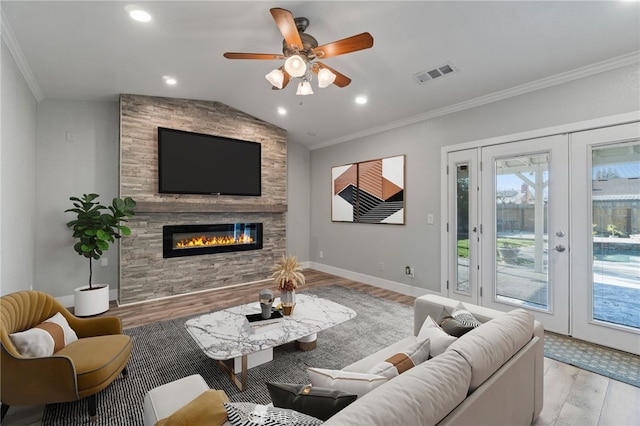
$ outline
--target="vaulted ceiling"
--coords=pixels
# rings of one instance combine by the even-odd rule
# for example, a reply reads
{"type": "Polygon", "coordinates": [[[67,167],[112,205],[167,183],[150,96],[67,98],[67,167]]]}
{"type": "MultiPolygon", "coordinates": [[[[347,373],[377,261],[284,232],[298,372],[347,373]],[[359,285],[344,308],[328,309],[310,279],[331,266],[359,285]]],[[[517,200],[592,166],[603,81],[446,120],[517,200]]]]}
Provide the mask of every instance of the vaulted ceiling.
{"type": "Polygon", "coordinates": [[[152,20],[144,24],[131,19],[125,11],[126,1],[2,1],[3,36],[37,97],[76,100],[116,100],[119,93],[127,93],[219,101],[288,130],[289,139],[313,148],[336,143],[361,135],[480,104],[640,61],[640,2],[623,1],[311,1],[142,1],[137,4],[151,14],[152,20]],[[275,91],[263,77],[284,61],[232,60],[223,58],[223,52],[282,53],[282,37],[268,9],[279,6],[311,21],[306,31],[323,44],[368,31],[374,37],[374,47],[322,61],[352,79],[350,86],[319,89],[313,80],[313,96],[296,96],[296,83],[275,91]],[[413,76],[449,64],[456,72],[419,84],[413,76]],[[164,75],[177,79],[175,86],[165,85],[164,75]],[[369,100],[363,106],[353,101],[361,94],[369,100]],[[286,115],[277,114],[279,106],[288,110],[286,115]]]}

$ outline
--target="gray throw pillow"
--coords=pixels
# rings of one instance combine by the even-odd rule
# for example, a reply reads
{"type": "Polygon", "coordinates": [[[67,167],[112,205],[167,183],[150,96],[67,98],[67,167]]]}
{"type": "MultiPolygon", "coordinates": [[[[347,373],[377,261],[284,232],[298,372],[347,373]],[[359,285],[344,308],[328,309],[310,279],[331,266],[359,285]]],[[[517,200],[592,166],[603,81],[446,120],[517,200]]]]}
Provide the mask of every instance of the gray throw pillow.
{"type": "Polygon", "coordinates": [[[468,311],[461,301],[452,312],[452,316],[457,320],[461,322],[465,325],[475,328],[479,327],[482,323],[474,317],[472,313],[468,311]]]}
{"type": "Polygon", "coordinates": [[[297,384],[266,382],[267,387],[273,403],[275,407],[291,409],[314,417],[322,420],[326,420],[353,402],[357,399],[357,395],[340,390],[297,384]]]}
{"type": "Polygon", "coordinates": [[[474,328],[473,326],[468,326],[454,318],[447,308],[443,307],[441,312],[436,322],[446,333],[452,336],[456,337],[460,337],[474,328]]]}

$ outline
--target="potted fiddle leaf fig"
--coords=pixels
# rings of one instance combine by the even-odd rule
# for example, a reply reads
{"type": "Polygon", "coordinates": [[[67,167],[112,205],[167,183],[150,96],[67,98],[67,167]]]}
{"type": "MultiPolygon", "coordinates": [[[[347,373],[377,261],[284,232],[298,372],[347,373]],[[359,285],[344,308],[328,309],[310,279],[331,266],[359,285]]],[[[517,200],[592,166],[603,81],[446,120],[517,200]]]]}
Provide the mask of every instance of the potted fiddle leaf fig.
{"type": "Polygon", "coordinates": [[[76,316],[91,316],[106,312],[109,308],[109,284],[92,284],[92,261],[100,259],[104,251],[108,250],[110,244],[123,236],[130,235],[131,231],[127,226],[122,225],[122,222],[127,222],[127,218],[133,216],[136,203],[132,198],[114,198],[111,205],[105,206],[98,202],[98,193],[82,194],[82,197],[70,197],[74,207],[64,211],[75,213],[76,218],[66,224],[73,229],[73,238],[77,239],[74,249],[78,255],[84,256],[89,262],[89,275],[88,286],[82,286],[75,289],[74,312],[76,316]]]}

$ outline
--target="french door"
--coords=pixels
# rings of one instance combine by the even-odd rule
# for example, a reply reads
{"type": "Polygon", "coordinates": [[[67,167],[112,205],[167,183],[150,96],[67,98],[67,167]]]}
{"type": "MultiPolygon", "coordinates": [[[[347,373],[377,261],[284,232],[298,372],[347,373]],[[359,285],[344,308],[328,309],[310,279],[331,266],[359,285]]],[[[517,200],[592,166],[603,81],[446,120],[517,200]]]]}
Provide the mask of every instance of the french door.
{"type": "Polygon", "coordinates": [[[640,355],[640,123],[629,124],[447,152],[446,205],[447,228],[443,247],[448,254],[443,259],[446,286],[443,290],[449,297],[504,311],[519,307],[529,310],[549,330],[640,355]]]}
{"type": "Polygon", "coordinates": [[[544,324],[546,329],[565,334],[569,333],[568,308],[569,285],[568,228],[569,215],[568,204],[568,152],[567,137],[561,135],[481,148],[481,186],[483,193],[481,212],[482,222],[482,235],[480,248],[483,258],[480,268],[480,281],[484,284],[482,305],[501,310],[517,307],[528,309],[544,324]]]}
{"type": "Polygon", "coordinates": [[[571,226],[571,261],[573,268],[573,285],[572,333],[575,337],[640,355],[640,123],[634,123],[571,134],[572,173],[571,198],[572,221],[571,226]]]}

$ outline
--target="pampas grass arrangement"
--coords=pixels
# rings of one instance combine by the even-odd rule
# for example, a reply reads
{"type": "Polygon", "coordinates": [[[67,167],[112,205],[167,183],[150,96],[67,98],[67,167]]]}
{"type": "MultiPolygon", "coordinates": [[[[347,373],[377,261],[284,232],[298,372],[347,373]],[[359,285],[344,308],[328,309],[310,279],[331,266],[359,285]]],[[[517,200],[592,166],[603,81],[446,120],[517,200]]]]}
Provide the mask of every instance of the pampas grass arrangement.
{"type": "Polygon", "coordinates": [[[274,265],[272,276],[280,291],[292,291],[305,283],[305,278],[300,269],[301,266],[298,262],[296,256],[287,256],[283,255],[279,262],[274,265]]]}

